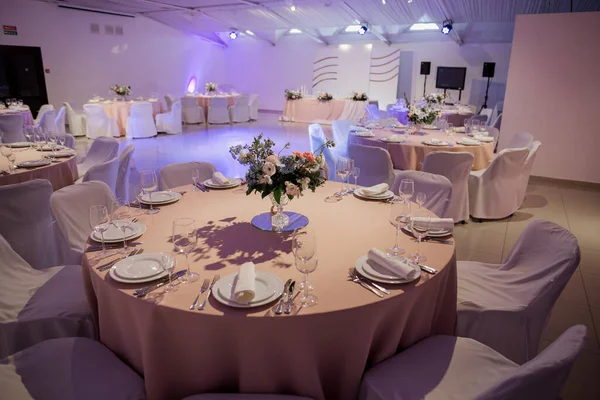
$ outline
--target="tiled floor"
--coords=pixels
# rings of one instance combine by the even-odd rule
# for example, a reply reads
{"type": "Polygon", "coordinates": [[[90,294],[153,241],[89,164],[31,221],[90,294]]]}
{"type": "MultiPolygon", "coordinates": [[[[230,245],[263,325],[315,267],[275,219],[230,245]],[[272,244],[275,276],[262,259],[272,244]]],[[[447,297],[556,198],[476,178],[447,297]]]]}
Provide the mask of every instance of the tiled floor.
{"type": "MultiPolygon", "coordinates": [[[[600,187],[544,181],[531,179],[524,206],[508,220],[458,225],[456,230],[457,255],[459,260],[472,260],[499,264],[508,253],[521,232],[528,223],[536,219],[550,220],[568,229],[575,234],[580,244],[582,256],[581,263],[556,304],[546,329],[543,334],[542,347],[546,346],[554,340],[567,328],[576,324],[585,324],[589,330],[585,349],[576,362],[563,393],[563,399],[600,399],[600,187]]],[[[230,176],[240,176],[244,172],[229,155],[228,148],[235,144],[246,143],[255,135],[262,133],[274,140],[279,147],[290,141],[293,149],[309,150],[307,124],[278,123],[276,114],[260,114],[258,122],[243,124],[204,127],[185,126],[183,135],[161,135],[154,139],[121,140],[122,148],[131,142],[135,144],[134,162],[137,169],[157,169],[169,163],[196,160],[210,161],[220,170],[230,176]]],[[[89,146],[89,140],[80,139],[76,142],[78,151],[83,153],[89,146]]]]}

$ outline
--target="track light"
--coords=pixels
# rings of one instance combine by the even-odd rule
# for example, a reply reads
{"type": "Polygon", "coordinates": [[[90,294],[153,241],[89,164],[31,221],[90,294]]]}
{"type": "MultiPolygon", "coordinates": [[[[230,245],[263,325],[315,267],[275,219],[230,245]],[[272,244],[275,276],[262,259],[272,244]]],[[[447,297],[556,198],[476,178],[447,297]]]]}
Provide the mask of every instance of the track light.
{"type": "Polygon", "coordinates": [[[368,29],[369,28],[365,25],[363,25],[358,29],[358,33],[361,35],[365,35],[367,33],[368,29]]]}
{"type": "Polygon", "coordinates": [[[451,20],[447,20],[443,22],[443,25],[441,29],[442,34],[447,35],[449,35],[453,28],[451,20]]]}
{"type": "Polygon", "coordinates": [[[229,33],[229,36],[231,40],[236,40],[238,36],[238,32],[234,30],[229,33]]]}

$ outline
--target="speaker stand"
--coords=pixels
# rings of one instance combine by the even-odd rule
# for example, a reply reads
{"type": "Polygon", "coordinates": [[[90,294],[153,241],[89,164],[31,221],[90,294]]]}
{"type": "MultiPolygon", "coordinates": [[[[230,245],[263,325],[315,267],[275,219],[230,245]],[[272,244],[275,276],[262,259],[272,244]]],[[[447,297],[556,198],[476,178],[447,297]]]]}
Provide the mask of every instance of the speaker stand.
{"type": "Polygon", "coordinates": [[[426,87],[427,79],[427,75],[424,75],[424,82],[423,97],[425,97],[426,93],[426,87]]]}
{"type": "Polygon", "coordinates": [[[488,98],[489,89],[491,80],[491,77],[488,77],[487,85],[486,87],[486,91],[484,99],[484,103],[479,111],[479,114],[481,114],[481,111],[488,108],[487,104],[488,98]]]}
{"type": "Polygon", "coordinates": [[[460,104],[462,92],[462,89],[459,89],[459,97],[458,100],[460,104]]]}

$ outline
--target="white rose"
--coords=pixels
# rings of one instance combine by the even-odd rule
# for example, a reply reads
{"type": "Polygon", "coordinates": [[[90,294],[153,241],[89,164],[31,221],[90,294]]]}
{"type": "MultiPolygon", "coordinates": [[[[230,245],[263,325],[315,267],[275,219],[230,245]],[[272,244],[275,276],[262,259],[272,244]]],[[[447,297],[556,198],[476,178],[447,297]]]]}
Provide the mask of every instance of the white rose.
{"type": "Polygon", "coordinates": [[[259,183],[262,184],[272,184],[272,180],[270,176],[264,175],[260,178],[259,183]]]}
{"type": "Polygon", "coordinates": [[[263,173],[268,176],[273,176],[276,172],[276,165],[271,162],[265,162],[263,166],[263,173]]]}

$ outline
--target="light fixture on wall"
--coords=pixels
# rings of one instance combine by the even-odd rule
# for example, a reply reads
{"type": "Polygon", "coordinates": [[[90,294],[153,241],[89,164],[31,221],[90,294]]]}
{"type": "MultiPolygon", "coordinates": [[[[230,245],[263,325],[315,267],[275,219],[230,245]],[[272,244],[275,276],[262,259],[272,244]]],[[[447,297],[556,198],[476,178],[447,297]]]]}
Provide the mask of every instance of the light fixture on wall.
{"type": "Polygon", "coordinates": [[[451,20],[445,20],[441,29],[441,32],[445,35],[449,35],[453,28],[451,20]]]}
{"type": "Polygon", "coordinates": [[[363,25],[358,29],[358,33],[361,35],[365,35],[366,34],[368,30],[368,26],[367,25],[363,25]]]}
{"type": "Polygon", "coordinates": [[[187,87],[186,93],[191,94],[195,92],[196,91],[196,87],[197,81],[195,76],[192,76],[189,81],[187,87]]]}
{"type": "Polygon", "coordinates": [[[236,40],[238,36],[238,32],[234,30],[232,30],[231,32],[230,30],[229,36],[231,40],[236,40]]]}

